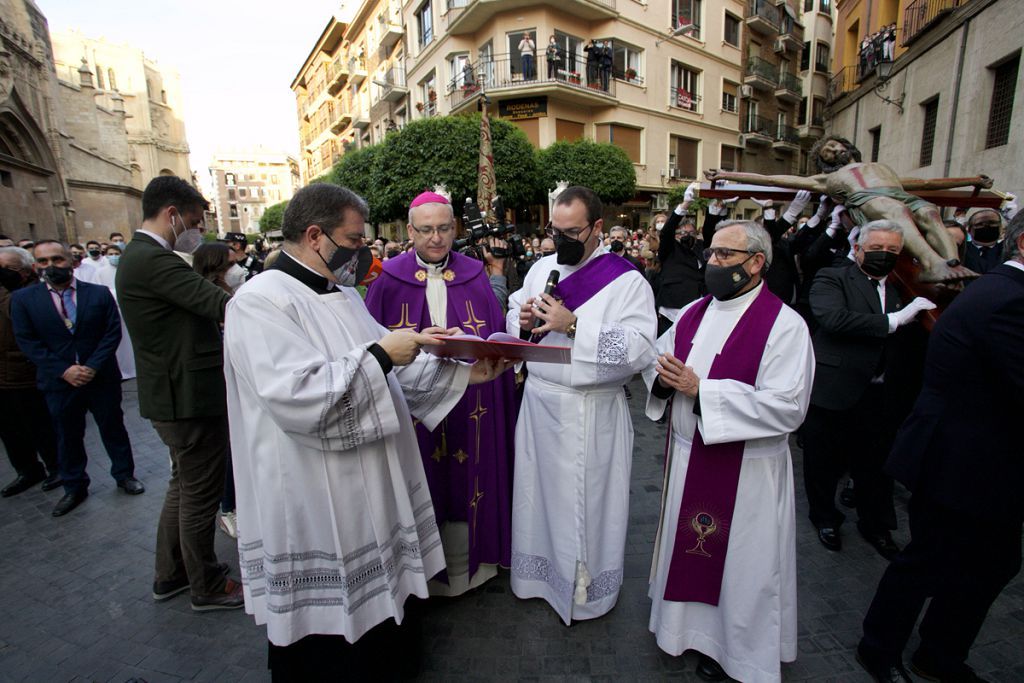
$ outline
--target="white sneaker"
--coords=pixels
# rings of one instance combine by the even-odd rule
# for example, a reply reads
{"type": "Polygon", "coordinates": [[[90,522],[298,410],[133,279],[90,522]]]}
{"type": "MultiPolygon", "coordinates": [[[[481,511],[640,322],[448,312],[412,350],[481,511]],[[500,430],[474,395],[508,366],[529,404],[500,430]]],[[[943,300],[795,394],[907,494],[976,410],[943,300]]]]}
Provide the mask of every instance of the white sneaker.
{"type": "Polygon", "coordinates": [[[237,516],[235,511],[223,513],[218,514],[218,528],[227,535],[232,538],[237,539],[237,516]]]}

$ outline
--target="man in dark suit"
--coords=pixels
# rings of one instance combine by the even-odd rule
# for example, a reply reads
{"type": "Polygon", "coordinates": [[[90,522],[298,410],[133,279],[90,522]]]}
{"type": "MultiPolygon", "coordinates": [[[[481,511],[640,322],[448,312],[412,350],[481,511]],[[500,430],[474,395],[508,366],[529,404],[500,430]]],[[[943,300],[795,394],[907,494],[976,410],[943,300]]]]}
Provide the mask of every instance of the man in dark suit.
{"type": "Polygon", "coordinates": [[[0,491],[0,497],[9,497],[23,492],[41,482],[44,492],[61,486],[57,462],[57,441],[52,421],[43,395],[36,385],[36,368],[20,350],[17,345],[10,316],[10,296],[17,290],[36,284],[38,279],[33,268],[34,259],[26,250],[11,246],[0,247],[0,407],[0,439],[3,443],[12,466],[18,476],[0,491]]]}
{"type": "Polygon", "coordinates": [[[902,653],[927,597],[933,598],[920,626],[921,645],[911,659],[911,670],[927,680],[979,681],[965,661],[993,601],[1020,569],[1024,502],[1019,489],[1024,477],[1024,456],[1016,428],[1024,414],[1024,216],[1018,214],[1008,227],[1003,262],[961,292],[940,318],[929,339],[923,388],[909,418],[901,426],[886,469],[912,491],[909,512],[912,541],[888,566],[864,621],[864,636],[858,648],[858,659],[877,680],[909,680],[902,666],[902,653]]]}
{"type": "Polygon", "coordinates": [[[845,265],[821,269],[812,285],[809,300],[818,327],[813,336],[816,366],[810,409],[801,431],[804,442],[804,482],[812,519],[822,545],[835,552],[842,548],[838,529],[846,517],[835,506],[836,485],[847,467],[857,484],[858,530],[880,554],[888,558],[899,552],[889,532],[896,527],[891,481],[882,470],[899,420],[900,388],[898,364],[893,362],[898,342],[897,329],[912,322],[919,312],[935,306],[920,297],[901,310],[899,293],[887,278],[903,246],[901,227],[884,219],[863,225],[854,248],[855,261],[845,265]]]}
{"type": "Polygon", "coordinates": [[[140,414],[150,420],[171,454],[171,476],[157,531],[153,598],[159,602],[191,589],[192,609],[198,611],[241,608],[243,604],[241,585],[225,577],[226,565],[218,564],[214,547],[215,519],[223,489],[229,445],[220,325],[229,296],[220,288],[198,275],[174,251],[191,253],[202,240],[203,214],[209,203],[190,184],[172,175],[154,178],[143,192],[143,225],[134,234],[119,263],[115,279],[117,295],[134,348],[138,375],[140,414]]]}
{"type": "Polygon", "coordinates": [[[980,209],[970,215],[967,222],[967,232],[971,237],[971,241],[967,243],[964,253],[964,265],[980,275],[988,272],[1002,263],[1003,258],[1003,242],[999,239],[1002,228],[1002,219],[1000,213],[994,209],[980,209]]]}
{"type": "Polygon", "coordinates": [[[51,512],[56,517],[65,515],[86,499],[90,481],[86,472],[87,458],[84,446],[85,411],[92,413],[111,463],[111,474],[121,490],[133,495],[144,493],[144,486],[134,476],[134,461],[121,407],[121,376],[115,354],[121,339],[121,322],[115,301],[106,287],[78,281],[73,274],[68,250],[63,243],[43,239],[34,246],[35,267],[44,283],[18,290],[12,297],[11,312],[17,344],[37,368],[37,385],[44,393],[49,411],[53,418],[58,441],[58,466],[66,494],[51,512]]]}

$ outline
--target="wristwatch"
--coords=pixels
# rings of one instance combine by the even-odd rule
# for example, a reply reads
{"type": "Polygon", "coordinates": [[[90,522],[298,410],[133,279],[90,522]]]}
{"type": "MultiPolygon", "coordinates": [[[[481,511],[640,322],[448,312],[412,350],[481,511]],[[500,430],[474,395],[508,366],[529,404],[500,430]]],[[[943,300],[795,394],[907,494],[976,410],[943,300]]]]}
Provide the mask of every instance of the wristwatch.
{"type": "Polygon", "coordinates": [[[570,340],[574,339],[576,334],[577,326],[578,319],[574,319],[574,321],[567,326],[565,330],[565,334],[570,340]]]}

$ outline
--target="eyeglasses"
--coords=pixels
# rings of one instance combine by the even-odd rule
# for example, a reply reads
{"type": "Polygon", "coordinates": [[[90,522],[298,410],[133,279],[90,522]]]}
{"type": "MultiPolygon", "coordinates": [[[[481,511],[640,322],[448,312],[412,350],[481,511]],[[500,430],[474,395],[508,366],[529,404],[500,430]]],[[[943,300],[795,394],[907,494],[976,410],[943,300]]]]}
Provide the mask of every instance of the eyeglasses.
{"type": "Polygon", "coordinates": [[[752,254],[761,253],[756,251],[729,248],[723,247],[711,247],[704,249],[702,255],[705,261],[709,261],[713,255],[718,261],[723,261],[728,258],[734,253],[745,254],[752,254]]]}
{"type": "Polygon", "coordinates": [[[559,236],[580,242],[580,237],[583,232],[594,228],[594,223],[589,223],[585,226],[581,227],[565,229],[557,229],[549,222],[544,231],[547,236],[553,239],[559,236]]]}
{"type": "Polygon", "coordinates": [[[450,234],[455,228],[455,226],[451,224],[438,226],[413,226],[413,230],[422,236],[429,237],[435,234],[444,237],[450,234]]]}

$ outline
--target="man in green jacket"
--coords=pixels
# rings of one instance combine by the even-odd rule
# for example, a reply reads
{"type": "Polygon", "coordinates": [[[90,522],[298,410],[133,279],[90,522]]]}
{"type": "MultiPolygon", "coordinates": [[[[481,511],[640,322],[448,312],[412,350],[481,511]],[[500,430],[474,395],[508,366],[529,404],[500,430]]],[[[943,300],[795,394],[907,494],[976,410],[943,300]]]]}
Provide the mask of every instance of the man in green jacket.
{"type": "Polygon", "coordinates": [[[193,611],[240,608],[244,605],[241,585],[226,577],[226,564],[218,564],[214,548],[215,518],[224,483],[226,459],[230,457],[223,366],[223,347],[220,329],[229,295],[196,273],[175,252],[192,253],[202,240],[203,212],[210,205],[197,190],[179,177],[163,176],[152,179],[143,193],[143,223],[121,257],[115,280],[117,296],[134,348],[141,415],[150,420],[171,454],[171,477],[158,525],[153,598],[160,602],[190,589],[193,611]]]}

